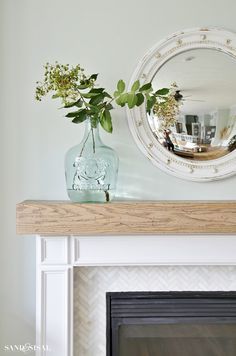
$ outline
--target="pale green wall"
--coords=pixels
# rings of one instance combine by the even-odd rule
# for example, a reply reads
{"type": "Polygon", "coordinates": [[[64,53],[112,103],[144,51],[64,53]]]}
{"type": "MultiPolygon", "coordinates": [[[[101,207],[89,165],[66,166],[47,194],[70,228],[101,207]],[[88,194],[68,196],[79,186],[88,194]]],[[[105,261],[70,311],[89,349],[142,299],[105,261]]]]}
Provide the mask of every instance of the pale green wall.
{"type": "MultiPolygon", "coordinates": [[[[64,182],[63,159],[65,151],[80,140],[82,132],[81,127],[70,124],[62,116],[62,112],[57,110],[58,103],[47,100],[40,104],[33,101],[33,93],[35,82],[42,74],[42,64],[48,61],[79,63],[86,67],[88,71],[101,73],[99,83],[112,90],[118,78],[129,79],[138,61],[151,46],[164,37],[178,30],[201,26],[220,26],[236,31],[235,17],[236,9],[236,0],[180,0],[176,1],[150,0],[143,1],[131,0],[103,0],[97,1],[71,0],[0,0],[1,12],[1,52],[0,61],[1,105],[0,109],[1,141],[1,184],[1,244],[0,249],[3,254],[0,285],[1,291],[1,348],[3,344],[34,342],[34,305],[35,291],[34,268],[34,239],[29,237],[23,238],[15,235],[15,203],[27,198],[44,199],[66,199],[64,182]]],[[[128,129],[124,110],[117,110],[114,114],[114,135],[103,134],[104,140],[116,149],[120,157],[120,166],[118,192],[119,196],[144,199],[236,199],[235,178],[219,182],[200,184],[183,181],[167,175],[156,168],[142,155],[136,146],[128,129]]]]}

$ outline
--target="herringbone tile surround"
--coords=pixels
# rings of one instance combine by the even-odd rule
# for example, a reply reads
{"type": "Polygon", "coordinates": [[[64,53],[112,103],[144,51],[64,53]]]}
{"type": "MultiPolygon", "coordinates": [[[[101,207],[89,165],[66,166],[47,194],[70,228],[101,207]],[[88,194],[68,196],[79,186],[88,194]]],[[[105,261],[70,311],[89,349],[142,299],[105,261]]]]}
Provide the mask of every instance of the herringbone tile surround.
{"type": "Polygon", "coordinates": [[[106,345],[105,334],[106,322],[105,315],[106,311],[105,306],[105,293],[108,291],[165,291],[174,290],[179,291],[184,290],[193,291],[236,290],[236,267],[226,266],[169,266],[144,267],[138,266],[136,267],[81,267],[75,268],[74,287],[74,356],[105,356],[105,349],[106,345]]]}

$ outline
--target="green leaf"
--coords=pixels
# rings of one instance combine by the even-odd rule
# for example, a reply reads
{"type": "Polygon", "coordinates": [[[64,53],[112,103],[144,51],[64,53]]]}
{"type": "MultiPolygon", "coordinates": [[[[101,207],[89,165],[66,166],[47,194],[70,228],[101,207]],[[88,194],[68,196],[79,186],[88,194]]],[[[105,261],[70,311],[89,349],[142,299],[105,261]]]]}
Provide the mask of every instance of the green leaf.
{"type": "Polygon", "coordinates": [[[121,103],[122,104],[126,105],[124,104],[128,103],[128,93],[123,93],[123,95],[122,93],[120,97],[121,103]]]}
{"type": "Polygon", "coordinates": [[[104,92],[105,88],[93,88],[89,91],[92,93],[100,93],[104,92]]]}
{"type": "Polygon", "coordinates": [[[82,122],[86,120],[87,116],[87,110],[85,109],[82,110],[81,109],[77,115],[76,115],[72,121],[72,122],[77,124],[82,122]]]}
{"type": "Polygon", "coordinates": [[[112,97],[109,93],[105,92],[104,91],[105,97],[109,97],[108,98],[112,99],[112,97]]]}
{"type": "Polygon", "coordinates": [[[95,82],[97,80],[98,74],[99,73],[95,74],[92,74],[89,78],[89,80],[93,79],[95,82]]]}
{"type": "Polygon", "coordinates": [[[97,105],[92,105],[88,103],[87,102],[87,107],[90,109],[86,109],[87,113],[90,115],[94,114],[95,113],[99,113],[100,111],[99,106],[97,105]]]}
{"type": "Polygon", "coordinates": [[[68,113],[66,116],[66,117],[71,118],[76,116],[79,115],[79,114],[81,110],[79,110],[77,111],[68,113]]]}
{"type": "Polygon", "coordinates": [[[146,107],[146,111],[150,114],[152,108],[156,102],[156,98],[155,96],[151,96],[147,101],[146,107]]]}
{"type": "Polygon", "coordinates": [[[81,115],[76,117],[71,121],[76,124],[81,123],[87,119],[87,116],[86,115],[84,116],[81,115]]]}
{"type": "Polygon", "coordinates": [[[144,101],[144,95],[142,93],[138,93],[136,94],[137,100],[136,106],[140,106],[144,101]]]}
{"type": "Polygon", "coordinates": [[[83,106],[83,102],[80,98],[75,104],[76,107],[82,107],[83,106]]]}
{"type": "Polygon", "coordinates": [[[155,95],[162,95],[160,96],[167,95],[168,94],[170,90],[167,88],[163,88],[158,90],[155,92],[155,95]]]}
{"type": "Polygon", "coordinates": [[[133,92],[129,93],[128,94],[127,100],[128,104],[128,107],[131,109],[135,106],[138,100],[136,95],[134,94],[136,93],[131,93],[133,92]]]}
{"type": "Polygon", "coordinates": [[[115,91],[114,94],[113,94],[116,99],[119,95],[120,97],[120,92],[119,91],[115,91]]]}
{"type": "Polygon", "coordinates": [[[150,99],[152,95],[151,94],[151,90],[146,90],[148,91],[144,91],[143,94],[144,96],[145,94],[146,100],[149,100],[150,99]]]}
{"type": "Polygon", "coordinates": [[[119,80],[117,84],[117,89],[120,94],[124,92],[125,88],[125,82],[123,80],[119,80]]]}
{"type": "Polygon", "coordinates": [[[73,112],[68,113],[65,117],[72,118],[77,116],[81,114],[81,113],[85,113],[86,115],[87,110],[85,109],[81,109],[73,112]]]}
{"type": "Polygon", "coordinates": [[[122,105],[121,96],[118,96],[115,100],[117,104],[117,105],[121,106],[122,105]]]}
{"type": "Polygon", "coordinates": [[[90,99],[89,104],[92,105],[97,105],[103,101],[106,96],[105,97],[104,93],[102,93],[90,99]]]}
{"type": "Polygon", "coordinates": [[[91,109],[92,110],[86,110],[87,116],[93,117],[95,115],[99,114],[99,112],[95,110],[91,109]]]}
{"type": "Polygon", "coordinates": [[[136,80],[133,84],[131,88],[131,91],[134,92],[138,90],[140,86],[140,84],[139,80],[136,80]]]}
{"type": "Polygon", "coordinates": [[[152,89],[152,84],[151,83],[147,83],[143,85],[139,90],[141,92],[146,91],[150,89],[152,89]]]}
{"type": "Polygon", "coordinates": [[[110,102],[104,101],[104,102],[99,104],[96,106],[99,110],[100,112],[104,110],[102,109],[112,110],[113,108],[112,104],[110,102]]]}
{"type": "Polygon", "coordinates": [[[69,108],[74,106],[81,107],[83,103],[82,104],[82,100],[79,99],[78,101],[66,104],[65,106],[64,104],[64,108],[69,108]]]}
{"type": "Polygon", "coordinates": [[[105,109],[107,110],[104,110],[104,111],[100,117],[100,123],[104,130],[108,132],[108,133],[112,133],[113,129],[112,124],[112,120],[111,115],[109,111],[109,110],[105,109]]]}
{"type": "Polygon", "coordinates": [[[90,86],[90,84],[81,84],[76,87],[80,90],[83,90],[89,88],[90,86]]]}
{"type": "Polygon", "coordinates": [[[76,105],[76,102],[71,102],[73,103],[69,103],[63,106],[65,107],[62,108],[70,108],[76,105]]]}
{"type": "Polygon", "coordinates": [[[120,106],[122,107],[125,106],[126,103],[128,103],[128,93],[124,93],[122,94],[116,98],[116,103],[120,106]]]}
{"type": "Polygon", "coordinates": [[[98,93],[89,91],[88,93],[84,93],[83,96],[84,98],[88,99],[94,97],[98,95],[98,93]]]}

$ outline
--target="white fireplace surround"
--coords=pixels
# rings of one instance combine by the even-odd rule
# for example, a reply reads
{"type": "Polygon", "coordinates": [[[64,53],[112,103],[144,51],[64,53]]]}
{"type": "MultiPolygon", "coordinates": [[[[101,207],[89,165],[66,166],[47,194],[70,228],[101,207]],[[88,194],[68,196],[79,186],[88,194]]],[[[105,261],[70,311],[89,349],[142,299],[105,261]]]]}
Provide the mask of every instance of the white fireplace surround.
{"type": "Polygon", "coordinates": [[[175,235],[155,236],[140,235],[136,236],[37,236],[37,284],[36,293],[37,299],[36,303],[37,307],[36,316],[37,323],[36,328],[38,350],[36,356],[73,356],[73,271],[75,267],[86,266],[158,266],[162,265],[171,266],[183,265],[220,266],[224,265],[231,266],[236,265],[236,242],[235,235],[175,235]]]}

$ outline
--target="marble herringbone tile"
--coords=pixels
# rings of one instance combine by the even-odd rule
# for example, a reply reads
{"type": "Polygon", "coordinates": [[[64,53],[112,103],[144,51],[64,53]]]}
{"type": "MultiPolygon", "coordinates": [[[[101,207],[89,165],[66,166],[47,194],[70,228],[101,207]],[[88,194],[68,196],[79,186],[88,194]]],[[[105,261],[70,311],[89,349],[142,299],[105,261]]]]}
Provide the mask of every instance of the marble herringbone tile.
{"type": "Polygon", "coordinates": [[[167,291],[174,290],[178,291],[183,290],[193,291],[197,290],[202,291],[213,290],[236,290],[236,267],[228,266],[154,266],[136,267],[81,267],[75,268],[74,283],[74,356],[105,356],[106,340],[105,341],[106,329],[106,314],[105,295],[107,291],[167,291]]]}

